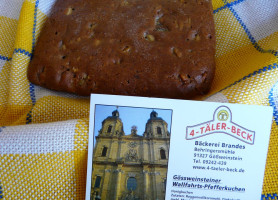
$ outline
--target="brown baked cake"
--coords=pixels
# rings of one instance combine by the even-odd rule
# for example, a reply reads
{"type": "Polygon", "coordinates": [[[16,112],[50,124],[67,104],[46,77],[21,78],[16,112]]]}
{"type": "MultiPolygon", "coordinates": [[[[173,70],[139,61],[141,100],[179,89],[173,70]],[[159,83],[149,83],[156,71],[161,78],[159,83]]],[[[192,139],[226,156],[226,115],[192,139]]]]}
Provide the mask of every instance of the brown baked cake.
{"type": "Polygon", "coordinates": [[[33,83],[50,89],[75,93],[81,95],[87,95],[95,93],[176,98],[191,98],[196,95],[206,93],[209,89],[213,78],[215,65],[214,57],[215,51],[215,36],[211,0],[58,0],[54,6],[51,15],[47,20],[36,45],[33,57],[28,70],[28,78],[33,83]]]}

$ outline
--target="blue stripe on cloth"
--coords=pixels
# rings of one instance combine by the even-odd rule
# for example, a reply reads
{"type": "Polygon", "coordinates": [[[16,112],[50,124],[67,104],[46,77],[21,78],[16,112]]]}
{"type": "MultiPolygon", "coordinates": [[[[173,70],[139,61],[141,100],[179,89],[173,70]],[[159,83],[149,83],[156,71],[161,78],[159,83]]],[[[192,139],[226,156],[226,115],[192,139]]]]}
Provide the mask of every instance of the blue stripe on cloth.
{"type": "Polygon", "coordinates": [[[270,92],[269,93],[269,103],[274,109],[273,113],[274,119],[277,125],[278,125],[278,108],[277,106],[278,104],[275,104],[275,101],[274,97],[275,97],[277,98],[276,101],[278,101],[278,98],[277,96],[275,96],[274,92],[274,88],[275,90],[278,86],[278,81],[272,88],[270,92]]]}
{"type": "Polygon", "coordinates": [[[33,105],[31,109],[27,115],[26,120],[26,124],[30,124],[32,121],[32,112],[33,106],[34,106],[36,102],[35,93],[35,86],[31,83],[29,84],[30,96],[32,101],[32,105],[33,105]]]}
{"type": "Polygon", "coordinates": [[[3,199],[3,192],[1,184],[1,180],[0,182],[0,199],[3,199]]]}
{"type": "MultiPolygon", "coordinates": [[[[35,44],[35,34],[37,22],[37,14],[39,2],[39,0],[36,0],[35,6],[34,17],[33,31],[32,34],[32,53],[29,52],[25,50],[20,48],[16,49],[15,48],[13,53],[21,53],[25,55],[26,55],[31,58],[32,57],[35,44]]],[[[9,61],[13,58],[10,58],[3,56],[0,55],[0,59],[2,60],[6,60],[9,61]]]]}
{"type": "Polygon", "coordinates": [[[222,0],[227,6],[233,14],[237,20],[243,28],[251,42],[255,48],[257,50],[262,53],[270,53],[277,57],[278,57],[278,51],[272,50],[268,49],[270,50],[265,50],[260,46],[252,35],[248,28],[247,27],[237,13],[233,8],[234,5],[228,3],[227,0],[222,0]]]}
{"type": "Polygon", "coordinates": [[[19,48],[18,49],[14,49],[14,53],[21,53],[29,57],[33,56],[32,55],[31,53],[23,49],[19,48]]]}
{"type": "Polygon", "coordinates": [[[32,108],[29,112],[28,114],[27,112],[26,123],[26,124],[30,124],[32,121],[32,108]]]}
{"type": "Polygon", "coordinates": [[[13,59],[5,56],[1,56],[0,54],[0,60],[2,60],[9,61],[13,59]]]}
{"type": "Polygon", "coordinates": [[[261,200],[273,200],[278,199],[278,195],[275,193],[271,194],[269,194],[263,195],[261,196],[261,200]]]}
{"type": "MultiPolygon", "coordinates": [[[[31,101],[32,99],[32,105],[33,105],[31,109],[27,115],[26,120],[26,124],[30,124],[32,121],[32,110],[36,102],[35,91],[35,87],[31,82],[29,86],[31,101]]],[[[34,14],[34,21],[32,35],[32,50],[31,59],[33,54],[33,53],[35,45],[36,35],[37,16],[38,8],[39,4],[39,0],[36,0],[34,14]]]]}
{"type": "Polygon", "coordinates": [[[275,69],[278,69],[278,64],[276,63],[272,64],[274,65],[270,65],[262,68],[249,74],[250,75],[245,76],[241,79],[237,81],[236,81],[230,85],[226,87],[225,88],[220,90],[219,92],[221,92],[226,89],[233,86],[234,85],[235,85],[240,82],[255,75],[260,74],[267,71],[275,69]]]}
{"type": "Polygon", "coordinates": [[[31,96],[32,104],[33,105],[35,105],[36,101],[35,94],[35,87],[31,82],[29,86],[31,96]]]}
{"type": "Polygon", "coordinates": [[[220,11],[224,9],[238,4],[245,1],[246,0],[236,0],[236,1],[229,3],[227,3],[223,6],[218,8],[213,11],[213,14],[215,14],[220,11]]]}
{"type": "Polygon", "coordinates": [[[37,13],[39,4],[39,0],[36,0],[35,6],[34,17],[33,31],[32,34],[32,52],[34,51],[35,41],[36,28],[37,22],[37,13]]]}

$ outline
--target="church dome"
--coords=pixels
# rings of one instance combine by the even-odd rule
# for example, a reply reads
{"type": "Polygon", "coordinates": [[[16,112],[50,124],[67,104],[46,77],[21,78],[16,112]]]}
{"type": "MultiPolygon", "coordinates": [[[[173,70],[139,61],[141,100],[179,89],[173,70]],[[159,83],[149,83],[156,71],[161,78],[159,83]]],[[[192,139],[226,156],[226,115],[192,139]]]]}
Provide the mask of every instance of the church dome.
{"type": "Polygon", "coordinates": [[[157,112],[153,110],[150,114],[150,118],[148,120],[146,124],[144,135],[146,137],[155,137],[162,138],[169,137],[169,133],[167,127],[168,125],[166,121],[165,121],[160,117],[158,117],[158,113],[157,112]]]}
{"type": "Polygon", "coordinates": [[[153,110],[150,114],[150,120],[149,118],[148,123],[153,120],[164,120],[160,117],[158,117],[158,113],[157,112],[153,110]]]}
{"type": "Polygon", "coordinates": [[[107,117],[102,123],[102,128],[99,133],[99,135],[112,136],[120,136],[124,135],[123,126],[123,124],[119,116],[119,112],[118,110],[114,110],[112,113],[112,115],[107,117]]]}
{"type": "Polygon", "coordinates": [[[112,113],[112,116],[117,117],[119,117],[119,113],[118,110],[114,110],[112,113]]]}

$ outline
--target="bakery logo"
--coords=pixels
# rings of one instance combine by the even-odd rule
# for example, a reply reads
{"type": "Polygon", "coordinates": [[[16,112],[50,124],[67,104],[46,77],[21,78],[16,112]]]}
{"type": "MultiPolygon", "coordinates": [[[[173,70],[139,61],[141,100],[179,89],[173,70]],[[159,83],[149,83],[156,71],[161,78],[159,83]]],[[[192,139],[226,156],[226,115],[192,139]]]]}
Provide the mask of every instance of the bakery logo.
{"type": "Polygon", "coordinates": [[[228,107],[224,106],[219,106],[215,111],[213,116],[213,120],[192,126],[187,126],[186,131],[186,140],[190,140],[205,136],[216,133],[223,133],[229,135],[242,141],[248,144],[254,145],[255,133],[255,131],[252,131],[245,128],[237,124],[232,121],[232,115],[231,111],[228,107]]]}

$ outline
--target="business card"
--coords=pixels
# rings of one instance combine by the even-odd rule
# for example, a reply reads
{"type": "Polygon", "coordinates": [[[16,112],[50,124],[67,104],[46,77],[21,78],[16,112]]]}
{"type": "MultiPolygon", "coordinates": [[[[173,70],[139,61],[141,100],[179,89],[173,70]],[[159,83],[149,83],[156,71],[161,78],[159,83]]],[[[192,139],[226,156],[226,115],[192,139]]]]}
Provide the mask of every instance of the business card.
{"type": "Polygon", "coordinates": [[[91,94],[88,158],[87,183],[86,188],[86,199],[145,199],[190,200],[194,199],[239,200],[260,199],[261,194],[273,112],[272,107],[195,101],[137,97],[113,95],[107,95],[91,94]]]}

